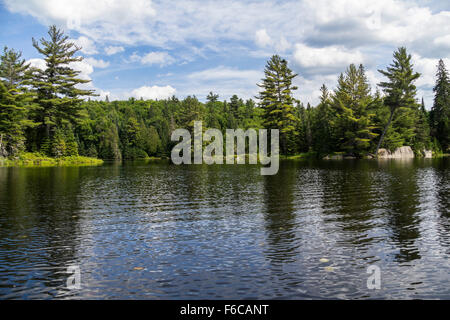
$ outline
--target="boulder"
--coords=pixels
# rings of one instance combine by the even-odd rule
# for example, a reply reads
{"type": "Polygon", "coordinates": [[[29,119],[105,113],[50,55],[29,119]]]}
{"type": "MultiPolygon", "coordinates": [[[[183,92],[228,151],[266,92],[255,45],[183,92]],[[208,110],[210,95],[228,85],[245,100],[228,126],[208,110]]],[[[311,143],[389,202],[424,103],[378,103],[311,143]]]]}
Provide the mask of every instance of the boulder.
{"type": "Polygon", "coordinates": [[[381,159],[386,159],[390,158],[391,154],[390,151],[384,148],[380,148],[378,151],[378,158],[381,159]]]}
{"type": "Polygon", "coordinates": [[[432,151],[430,150],[424,150],[422,151],[424,158],[432,158],[432,151]]]}
{"type": "Polygon", "coordinates": [[[414,153],[410,146],[404,146],[397,148],[392,154],[389,150],[382,148],[378,150],[378,158],[381,159],[407,159],[414,158],[414,153]]]}
{"type": "Polygon", "coordinates": [[[410,146],[403,146],[401,147],[396,149],[391,155],[392,158],[397,159],[414,158],[414,153],[410,146]]]}

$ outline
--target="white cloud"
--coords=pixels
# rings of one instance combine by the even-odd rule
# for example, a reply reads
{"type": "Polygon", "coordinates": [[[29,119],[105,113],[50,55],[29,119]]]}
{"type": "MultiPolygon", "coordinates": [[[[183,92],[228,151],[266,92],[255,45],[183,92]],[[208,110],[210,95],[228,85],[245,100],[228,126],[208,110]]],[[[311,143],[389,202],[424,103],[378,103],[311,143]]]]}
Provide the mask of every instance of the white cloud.
{"type": "Polygon", "coordinates": [[[132,96],[136,98],[151,99],[155,100],[156,99],[162,99],[169,98],[176,93],[176,89],[174,88],[169,85],[166,86],[143,86],[139,88],[135,89],[131,92],[131,96],[132,96]]]}
{"type": "Polygon", "coordinates": [[[386,80],[383,75],[376,70],[366,70],[366,76],[372,88],[372,92],[374,93],[379,83],[386,80]]]}
{"type": "MultiPolygon", "coordinates": [[[[414,70],[420,73],[421,75],[416,82],[417,87],[427,87],[431,89],[435,84],[436,78],[435,76],[437,71],[437,67],[439,59],[425,58],[419,55],[414,53],[412,56],[412,61],[414,70]]],[[[450,59],[444,58],[443,60],[445,65],[448,66],[450,65],[450,59]]]]}
{"type": "Polygon", "coordinates": [[[104,49],[106,54],[109,55],[113,55],[117,53],[124,52],[125,50],[123,46],[109,46],[104,49]]]}
{"type": "MultiPolygon", "coordinates": [[[[272,39],[268,34],[266,30],[265,29],[261,29],[255,32],[255,42],[259,47],[263,48],[267,51],[271,50],[277,52],[284,52],[288,49],[291,48],[291,43],[283,36],[281,36],[279,40],[272,39]]],[[[258,53],[253,52],[253,55],[258,54],[258,53]]],[[[262,55],[267,56],[267,53],[262,55]]]]}
{"type": "Polygon", "coordinates": [[[194,94],[201,99],[204,99],[210,91],[219,94],[220,99],[227,99],[235,94],[244,99],[253,98],[257,94],[258,90],[256,83],[260,82],[264,75],[262,70],[245,70],[223,66],[218,66],[218,67],[197,71],[189,74],[184,77],[177,79],[177,89],[180,94],[185,96],[194,94]]]}
{"type": "Polygon", "coordinates": [[[438,45],[443,45],[449,48],[450,48],[450,34],[443,36],[437,38],[433,40],[433,44],[434,43],[438,45]]]}
{"type": "Polygon", "coordinates": [[[44,70],[48,67],[46,67],[46,63],[44,59],[37,58],[33,58],[26,61],[26,63],[29,63],[30,65],[30,67],[38,68],[39,69],[44,70]]]}
{"type": "Polygon", "coordinates": [[[357,64],[364,62],[364,58],[361,52],[357,50],[349,50],[341,46],[332,46],[317,48],[310,47],[301,43],[295,45],[295,51],[293,57],[295,62],[302,67],[315,69],[319,68],[332,69],[342,69],[352,63],[357,64]]]}
{"type": "Polygon", "coordinates": [[[428,8],[415,2],[392,0],[333,0],[311,0],[278,2],[274,0],[247,2],[235,0],[227,1],[226,7],[219,1],[194,0],[178,2],[176,6],[166,1],[126,0],[99,0],[94,2],[89,0],[31,0],[27,1],[3,0],[10,11],[25,13],[35,17],[45,24],[56,23],[77,31],[95,41],[105,41],[109,40],[126,44],[146,43],[163,47],[171,43],[185,43],[191,40],[201,41],[205,43],[222,39],[251,40],[256,37],[256,41],[263,46],[268,45],[272,38],[282,36],[292,42],[301,42],[306,39],[314,40],[318,35],[323,35],[316,41],[327,41],[329,46],[334,41],[358,39],[367,43],[371,42],[410,43],[419,40],[432,44],[433,40],[449,34],[448,20],[450,16],[450,11],[433,12],[428,8]]]}
{"type": "Polygon", "coordinates": [[[272,40],[265,29],[261,29],[255,32],[255,41],[257,45],[261,47],[265,47],[270,45],[272,44],[272,40]]]}
{"type": "Polygon", "coordinates": [[[148,53],[142,57],[141,62],[143,64],[147,64],[151,65],[156,64],[163,66],[171,64],[176,60],[172,57],[166,52],[151,52],[149,53],[148,53]]]}
{"type": "Polygon", "coordinates": [[[339,74],[332,74],[324,76],[320,75],[315,75],[308,78],[304,77],[301,74],[294,78],[293,83],[298,86],[298,90],[294,91],[294,97],[295,97],[305,104],[305,108],[308,102],[315,106],[319,102],[320,92],[320,87],[324,84],[328,87],[329,91],[333,90],[337,80],[339,74]]]}
{"type": "Polygon", "coordinates": [[[77,46],[81,47],[81,52],[86,53],[84,54],[90,55],[98,53],[97,48],[96,50],[95,44],[92,40],[84,36],[80,36],[78,39],[74,39],[72,40],[77,46]]]}
{"type": "Polygon", "coordinates": [[[150,52],[142,56],[138,55],[135,51],[130,57],[130,61],[133,62],[139,62],[143,64],[149,65],[153,65],[155,64],[160,66],[161,67],[175,63],[175,59],[170,55],[166,52],[150,52]]]}
{"type": "Polygon", "coordinates": [[[109,0],[98,0],[94,1],[88,0],[30,0],[26,1],[6,0],[4,2],[6,6],[10,11],[15,12],[25,13],[35,17],[41,21],[45,25],[52,23],[65,26],[69,29],[76,30],[85,35],[89,35],[95,39],[101,39],[103,35],[119,35],[119,40],[126,40],[125,37],[130,34],[139,30],[142,35],[142,22],[155,16],[155,11],[150,0],[117,0],[113,1],[109,0]]]}
{"type": "Polygon", "coordinates": [[[218,66],[218,67],[195,72],[191,73],[188,77],[189,79],[214,80],[218,80],[222,79],[224,80],[228,79],[235,80],[249,80],[256,82],[263,77],[263,72],[256,70],[243,70],[222,66],[218,66]]]}
{"type": "Polygon", "coordinates": [[[275,46],[276,46],[276,50],[280,52],[284,52],[292,47],[291,43],[287,41],[284,37],[281,37],[279,41],[277,42],[275,46]]]}
{"type": "Polygon", "coordinates": [[[104,59],[97,59],[90,57],[86,58],[83,60],[85,61],[94,67],[101,68],[106,68],[111,64],[107,61],[102,60],[104,59]]]}

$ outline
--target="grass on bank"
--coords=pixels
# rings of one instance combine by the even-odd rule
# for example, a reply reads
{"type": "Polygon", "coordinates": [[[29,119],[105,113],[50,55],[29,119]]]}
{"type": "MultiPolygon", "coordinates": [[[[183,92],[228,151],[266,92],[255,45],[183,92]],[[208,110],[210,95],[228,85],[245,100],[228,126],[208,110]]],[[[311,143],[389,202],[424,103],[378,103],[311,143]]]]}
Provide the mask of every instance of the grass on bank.
{"type": "Polygon", "coordinates": [[[15,159],[8,159],[0,158],[0,166],[86,166],[99,165],[103,164],[103,160],[99,159],[81,156],[70,156],[57,158],[53,158],[42,155],[39,153],[23,153],[15,159]]]}

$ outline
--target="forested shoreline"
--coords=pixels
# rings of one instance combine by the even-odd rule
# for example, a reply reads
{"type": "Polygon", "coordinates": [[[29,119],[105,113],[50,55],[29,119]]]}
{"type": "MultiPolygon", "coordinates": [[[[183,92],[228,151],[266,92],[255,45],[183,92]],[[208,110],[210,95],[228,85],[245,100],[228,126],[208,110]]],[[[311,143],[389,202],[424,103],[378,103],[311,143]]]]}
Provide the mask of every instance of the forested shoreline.
{"type": "Polygon", "coordinates": [[[405,48],[400,48],[394,52],[392,63],[384,70],[379,70],[385,79],[374,93],[369,84],[364,66],[351,64],[338,78],[336,88],[331,91],[324,84],[321,88],[320,103],[316,106],[295,99],[292,94],[298,89],[291,83],[297,75],[289,68],[285,59],[275,54],[267,63],[257,99],[244,100],[235,95],[228,100],[221,101],[219,96],[211,91],[205,102],[200,102],[194,95],[181,99],[147,100],[131,98],[123,101],[96,100],[94,91],[79,89],[79,85],[88,81],[79,78],[79,72],[73,69],[70,64],[83,59],[78,54],[79,48],[60,30],[51,25],[47,39],[33,40],[33,45],[46,61],[46,70],[33,68],[23,60],[19,51],[5,47],[1,56],[0,73],[0,157],[16,159],[30,155],[57,158],[84,156],[96,158],[118,160],[168,156],[176,142],[170,141],[171,132],[179,127],[192,130],[194,121],[202,120],[204,129],[217,128],[223,132],[227,129],[267,128],[280,130],[280,150],[283,155],[306,153],[322,157],[329,154],[338,153],[359,158],[376,152],[380,148],[395,149],[401,146],[411,146],[418,157],[425,150],[433,150],[436,154],[449,153],[450,79],[442,59],[437,66],[434,103],[430,111],[426,111],[423,99],[419,103],[414,82],[421,76],[414,71],[411,59],[405,48]]]}

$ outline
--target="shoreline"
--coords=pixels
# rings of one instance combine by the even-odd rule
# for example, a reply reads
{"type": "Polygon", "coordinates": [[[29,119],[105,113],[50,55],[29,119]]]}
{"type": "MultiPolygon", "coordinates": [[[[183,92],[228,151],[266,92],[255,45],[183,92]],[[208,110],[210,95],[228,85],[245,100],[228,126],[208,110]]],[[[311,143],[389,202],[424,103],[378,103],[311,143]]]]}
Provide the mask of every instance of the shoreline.
{"type": "Polygon", "coordinates": [[[100,159],[81,156],[70,156],[58,158],[47,157],[43,156],[39,156],[33,155],[32,157],[28,156],[15,159],[0,158],[0,167],[39,167],[72,166],[96,166],[101,165],[105,162],[100,159]]]}

